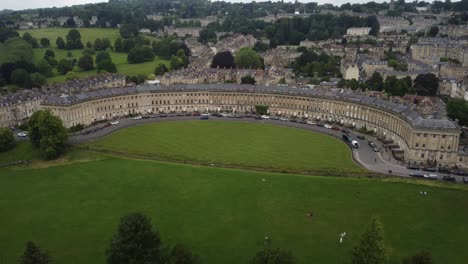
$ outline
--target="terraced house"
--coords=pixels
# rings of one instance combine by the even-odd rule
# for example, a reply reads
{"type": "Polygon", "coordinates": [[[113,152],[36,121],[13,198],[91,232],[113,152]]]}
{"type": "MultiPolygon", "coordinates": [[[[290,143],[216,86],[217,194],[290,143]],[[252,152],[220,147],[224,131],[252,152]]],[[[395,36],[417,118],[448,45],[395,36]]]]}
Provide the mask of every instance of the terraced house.
{"type": "Polygon", "coordinates": [[[62,119],[67,127],[79,124],[88,125],[99,120],[111,119],[132,114],[172,113],[225,111],[241,113],[253,111],[256,105],[268,105],[270,114],[298,118],[306,118],[339,123],[346,126],[370,130],[386,142],[396,156],[408,163],[424,164],[429,163],[445,166],[457,166],[468,167],[468,158],[458,153],[460,129],[457,123],[444,117],[424,117],[407,105],[400,104],[339,89],[330,90],[293,88],[277,86],[257,86],[229,84],[202,84],[198,85],[185,85],[157,86],[147,85],[92,91],[66,97],[47,96],[42,103],[42,108],[48,108],[62,119]]]}

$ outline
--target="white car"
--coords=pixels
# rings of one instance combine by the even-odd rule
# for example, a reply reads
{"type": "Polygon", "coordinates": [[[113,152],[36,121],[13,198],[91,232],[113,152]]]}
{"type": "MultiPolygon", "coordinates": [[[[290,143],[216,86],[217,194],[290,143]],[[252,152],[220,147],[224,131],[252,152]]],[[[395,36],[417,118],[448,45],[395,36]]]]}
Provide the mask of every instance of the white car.
{"type": "Polygon", "coordinates": [[[269,119],[270,117],[266,115],[262,115],[261,118],[264,119],[269,119]]]}
{"type": "Polygon", "coordinates": [[[312,121],[307,121],[306,123],[309,125],[315,125],[316,123],[312,121]]]}
{"type": "Polygon", "coordinates": [[[282,121],[289,121],[289,119],[287,118],[282,117],[282,118],[279,119],[282,121]]]}
{"type": "Polygon", "coordinates": [[[324,127],[328,129],[331,129],[333,127],[331,125],[327,124],[325,124],[324,127]]]}
{"type": "Polygon", "coordinates": [[[26,137],[27,135],[27,133],[25,132],[19,132],[17,135],[20,137],[26,137]]]}
{"type": "Polygon", "coordinates": [[[226,113],[221,113],[222,118],[223,117],[227,117],[229,115],[226,113]]]}
{"type": "Polygon", "coordinates": [[[141,116],[137,116],[132,119],[134,120],[139,120],[143,118],[141,116]]]}
{"type": "Polygon", "coordinates": [[[424,178],[429,179],[438,179],[438,175],[436,174],[424,174],[424,178]]]}
{"type": "Polygon", "coordinates": [[[112,125],[116,125],[120,123],[119,122],[117,119],[116,121],[112,121],[111,123],[112,125]]]}

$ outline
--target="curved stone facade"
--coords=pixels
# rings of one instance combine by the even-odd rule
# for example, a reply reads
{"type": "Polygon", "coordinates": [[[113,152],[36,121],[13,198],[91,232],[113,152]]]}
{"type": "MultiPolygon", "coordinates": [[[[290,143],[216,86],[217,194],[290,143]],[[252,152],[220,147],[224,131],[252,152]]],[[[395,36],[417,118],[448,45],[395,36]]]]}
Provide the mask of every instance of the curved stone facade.
{"type": "Polygon", "coordinates": [[[116,118],[132,114],[141,114],[195,112],[227,111],[241,113],[250,112],[255,109],[255,105],[264,105],[269,106],[270,114],[291,117],[314,119],[362,128],[363,127],[390,142],[396,153],[400,153],[406,163],[425,163],[429,162],[441,165],[456,165],[460,160],[457,154],[459,141],[460,131],[456,123],[445,119],[424,119],[418,113],[411,110],[409,106],[402,105],[346,91],[314,90],[280,87],[271,87],[228,85],[218,85],[143,86],[98,91],[67,97],[47,97],[43,103],[43,107],[51,109],[53,113],[59,116],[67,127],[79,124],[88,125],[99,120],[116,118]]]}

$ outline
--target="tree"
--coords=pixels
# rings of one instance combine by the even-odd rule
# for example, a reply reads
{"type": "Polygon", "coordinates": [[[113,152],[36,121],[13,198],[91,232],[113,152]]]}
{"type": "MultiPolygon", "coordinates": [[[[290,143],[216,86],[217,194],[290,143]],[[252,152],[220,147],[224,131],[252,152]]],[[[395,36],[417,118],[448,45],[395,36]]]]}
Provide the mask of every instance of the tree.
{"type": "Polygon", "coordinates": [[[160,76],[169,71],[164,63],[160,63],[156,65],[154,72],[155,75],[160,76]]]}
{"type": "Polygon", "coordinates": [[[252,264],[292,264],[296,263],[295,259],[294,258],[291,253],[291,252],[279,249],[279,248],[275,249],[265,248],[265,249],[257,253],[256,255],[251,261],[252,264]]]}
{"type": "Polygon", "coordinates": [[[48,61],[44,60],[46,59],[42,59],[37,63],[36,67],[37,71],[41,74],[47,77],[52,77],[53,75],[52,67],[51,66],[48,61]]]}
{"type": "Polygon", "coordinates": [[[196,255],[193,254],[187,249],[183,246],[179,244],[176,244],[170,251],[165,259],[164,263],[167,264],[197,264],[201,263],[200,258],[196,255]]]}
{"type": "Polygon", "coordinates": [[[121,38],[117,38],[114,43],[114,48],[116,52],[123,52],[123,45],[122,40],[121,38]]]}
{"type": "Polygon", "coordinates": [[[41,110],[34,113],[29,119],[28,123],[30,140],[33,146],[39,150],[42,157],[48,160],[56,158],[64,152],[65,148],[65,143],[68,138],[67,129],[63,125],[62,120],[58,117],[54,115],[48,110],[41,110]]]}
{"type": "Polygon", "coordinates": [[[378,91],[382,91],[384,87],[384,83],[383,78],[380,73],[376,72],[375,71],[369,80],[367,80],[367,84],[368,84],[371,90],[378,91]]]}
{"type": "Polygon", "coordinates": [[[134,63],[142,63],[142,62],[154,60],[155,55],[154,54],[152,50],[149,46],[144,46],[142,47],[136,47],[130,50],[130,51],[127,57],[127,62],[131,64],[134,63]]]}
{"type": "Polygon", "coordinates": [[[257,41],[254,46],[253,49],[257,52],[264,52],[268,50],[269,49],[269,45],[263,42],[257,41]]]}
{"type": "Polygon", "coordinates": [[[93,57],[91,55],[87,54],[86,54],[81,57],[80,58],[78,62],[78,67],[84,70],[92,70],[94,67],[93,57]]]}
{"type": "Polygon", "coordinates": [[[41,46],[45,48],[50,46],[50,40],[47,38],[44,37],[40,39],[40,42],[41,46]]]}
{"type": "Polygon", "coordinates": [[[427,33],[428,36],[431,37],[436,37],[439,33],[439,27],[437,26],[432,26],[427,33]]]}
{"type": "Polygon", "coordinates": [[[138,27],[134,24],[122,24],[120,28],[120,34],[123,39],[125,39],[138,36],[139,32],[138,31],[138,27]]]}
{"type": "Polygon", "coordinates": [[[11,130],[6,128],[0,128],[0,152],[4,152],[11,149],[15,146],[15,139],[11,130]]]}
{"type": "Polygon", "coordinates": [[[452,5],[451,0],[445,0],[444,4],[444,8],[446,11],[450,11],[452,9],[452,5]]]}
{"type": "Polygon", "coordinates": [[[12,71],[10,79],[11,83],[16,85],[20,87],[27,88],[31,88],[31,81],[29,73],[24,69],[16,69],[12,71]]]}
{"type": "Polygon", "coordinates": [[[69,60],[65,59],[61,59],[58,63],[57,66],[57,70],[60,74],[64,75],[65,74],[73,69],[72,62],[69,60]]]}
{"type": "Polygon", "coordinates": [[[172,56],[170,61],[171,69],[172,70],[176,70],[182,68],[184,64],[183,60],[180,57],[176,56],[172,56]]]}
{"type": "Polygon", "coordinates": [[[468,126],[468,101],[467,101],[462,98],[457,98],[459,99],[454,99],[450,100],[447,104],[447,113],[450,118],[454,120],[458,118],[460,125],[464,126],[468,126]]]}
{"type": "Polygon", "coordinates": [[[102,40],[99,38],[97,38],[94,43],[93,47],[95,51],[100,51],[105,50],[104,44],[102,40]]]}
{"type": "Polygon", "coordinates": [[[13,29],[7,28],[0,28],[0,42],[4,42],[9,39],[15,37],[19,37],[19,35],[17,31],[13,29]]]}
{"type": "Polygon", "coordinates": [[[111,264],[128,263],[150,264],[159,262],[161,258],[161,252],[160,248],[161,244],[160,238],[158,233],[152,230],[152,227],[150,218],[140,213],[134,213],[125,216],[120,219],[120,223],[117,232],[112,238],[110,246],[106,251],[107,259],[107,263],[111,264]]]}
{"type": "Polygon", "coordinates": [[[263,105],[256,105],[255,108],[257,114],[262,115],[266,115],[268,112],[268,108],[270,107],[263,105]]]}
{"type": "Polygon", "coordinates": [[[34,48],[38,48],[39,46],[36,38],[32,37],[32,35],[30,33],[26,32],[23,35],[23,39],[30,44],[34,48]]]}
{"type": "Polygon", "coordinates": [[[117,72],[117,68],[115,64],[113,63],[111,59],[105,59],[103,60],[102,60],[98,63],[96,63],[96,67],[98,72],[104,72],[115,73],[117,72]]]}
{"type": "Polygon", "coordinates": [[[261,57],[253,50],[249,48],[243,48],[241,49],[240,49],[235,58],[235,64],[236,64],[238,68],[251,69],[258,69],[263,68],[263,61],[261,57]]]}
{"type": "Polygon", "coordinates": [[[45,77],[41,73],[37,72],[35,73],[30,74],[31,84],[32,87],[38,87],[38,88],[43,86],[47,84],[47,81],[45,77]]]}
{"type": "Polygon", "coordinates": [[[101,51],[96,54],[96,58],[95,60],[96,64],[97,64],[103,61],[107,60],[111,60],[110,54],[109,53],[105,51],[101,51]]]}
{"type": "Polygon", "coordinates": [[[75,29],[71,29],[66,36],[66,49],[70,50],[73,49],[82,49],[84,46],[81,41],[81,35],[79,31],[75,29]]]}
{"type": "Polygon", "coordinates": [[[206,44],[209,42],[217,43],[217,38],[216,34],[214,30],[210,30],[206,28],[200,30],[199,35],[199,42],[206,44]]]}
{"type": "Polygon", "coordinates": [[[427,251],[422,251],[412,256],[407,258],[402,261],[403,264],[432,264],[433,262],[431,253],[427,251]]]}
{"type": "Polygon", "coordinates": [[[417,94],[425,96],[434,96],[437,94],[438,86],[438,79],[436,75],[432,73],[427,73],[429,74],[420,74],[415,78],[414,83],[414,88],[417,94]]]}
{"type": "Polygon", "coordinates": [[[223,52],[218,52],[213,58],[211,63],[211,67],[214,68],[224,68],[228,69],[232,68],[236,68],[234,57],[230,51],[221,51],[223,52]]]}
{"type": "Polygon", "coordinates": [[[66,45],[66,44],[63,38],[62,37],[58,37],[56,41],[56,45],[58,49],[65,49],[66,45]]]}
{"type": "Polygon", "coordinates": [[[47,50],[46,51],[44,55],[44,59],[48,60],[45,58],[50,57],[54,58],[55,56],[55,55],[54,51],[53,51],[49,49],[47,50]]]}
{"type": "Polygon", "coordinates": [[[77,79],[78,77],[77,73],[73,71],[70,71],[66,73],[66,81],[71,81],[77,79]]]}
{"type": "Polygon", "coordinates": [[[245,76],[241,78],[241,84],[250,84],[254,85],[256,82],[255,78],[249,75],[247,76],[245,76]]]}
{"type": "Polygon", "coordinates": [[[367,229],[362,236],[359,244],[354,249],[352,255],[352,264],[361,264],[365,263],[370,264],[376,264],[385,263],[387,258],[383,235],[384,235],[383,227],[381,223],[378,219],[373,219],[370,225],[367,229]]]}
{"type": "Polygon", "coordinates": [[[31,241],[26,242],[26,247],[24,252],[20,260],[20,264],[46,264],[51,263],[51,258],[48,253],[47,251],[43,250],[37,245],[31,241]]]}

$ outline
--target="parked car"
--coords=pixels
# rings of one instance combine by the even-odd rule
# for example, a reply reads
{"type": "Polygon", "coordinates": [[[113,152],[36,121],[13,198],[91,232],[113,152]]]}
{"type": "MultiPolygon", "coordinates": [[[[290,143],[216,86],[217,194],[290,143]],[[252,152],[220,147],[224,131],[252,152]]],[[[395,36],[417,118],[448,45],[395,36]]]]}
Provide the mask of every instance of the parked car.
{"type": "Polygon", "coordinates": [[[437,168],[433,167],[424,167],[420,170],[431,172],[436,172],[437,170],[437,168]]]}
{"type": "Polygon", "coordinates": [[[18,135],[18,137],[26,137],[27,135],[27,133],[25,132],[20,132],[16,135],[18,135]]]}
{"type": "Polygon", "coordinates": [[[307,121],[306,123],[310,125],[315,125],[316,123],[312,121],[307,121]]]}
{"type": "MultiPolygon", "coordinates": [[[[145,115],[141,117],[144,119],[148,119],[151,117],[149,115],[145,115]]],[[[177,116],[181,116],[181,114],[177,114],[177,116]]]]}
{"type": "Polygon", "coordinates": [[[332,126],[328,124],[324,124],[324,127],[328,129],[331,129],[332,127],[332,126]]]}
{"type": "Polygon", "coordinates": [[[324,124],[320,123],[317,123],[317,126],[320,127],[324,127],[324,124]]]}
{"type": "Polygon", "coordinates": [[[200,120],[208,120],[209,118],[209,114],[203,114],[200,116],[200,120]]]}
{"type": "Polygon", "coordinates": [[[340,127],[334,126],[330,128],[333,130],[339,131],[342,129],[340,127]]]}
{"type": "Polygon", "coordinates": [[[298,123],[305,124],[306,124],[306,121],[304,120],[298,120],[298,123]]]}
{"type": "Polygon", "coordinates": [[[297,119],[293,118],[294,119],[290,119],[289,121],[295,123],[297,123],[297,119]]]}
{"type": "Polygon", "coordinates": [[[85,131],[80,134],[84,135],[87,135],[91,133],[91,131],[87,130],[89,131],[85,131]]]}
{"type": "Polygon", "coordinates": [[[112,125],[110,122],[106,122],[108,123],[104,124],[103,128],[108,127],[112,125]]]}
{"type": "Polygon", "coordinates": [[[377,147],[377,146],[373,141],[369,141],[368,143],[371,148],[377,147]]]}
{"type": "Polygon", "coordinates": [[[457,171],[453,171],[452,174],[462,176],[468,176],[468,173],[464,171],[460,170],[455,170],[457,171]]]}
{"type": "Polygon", "coordinates": [[[277,116],[271,116],[270,119],[273,120],[278,120],[281,119],[277,116]]]}
{"type": "Polygon", "coordinates": [[[349,135],[343,134],[345,135],[342,135],[343,140],[348,143],[351,143],[353,140],[351,136],[349,135]]]}
{"type": "Polygon", "coordinates": [[[200,113],[199,112],[195,112],[191,115],[194,116],[200,116],[200,113]]]}
{"type": "Polygon", "coordinates": [[[351,145],[355,148],[359,148],[359,145],[358,141],[354,140],[351,142],[351,145]]]}
{"type": "Polygon", "coordinates": [[[380,150],[377,146],[372,148],[374,152],[379,152],[380,150]]]}
{"type": "Polygon", "coordinates": [[[450,170],[444,167],[439,167],[438,170],[440,173],[450,173],[450,170]]]}
{"type": "Polygon", "coordinates": [[[164,118],[169,116],[166,114],[160,114],[159,117],[164,118]]]}
{"type": "Polygon", "coordinates": [[[357,135],[357,138],[363,140],[365,139],[365,136],[363,135],[357,135]]]}
{"type": "Polygon", "coordinates": [[[261,119],[267,119],[271,118],[267,115],[261,115],[261,117],[260,115],[261,119]]]}
{"type": "Polygon", "coordinates": [[[111,123],[112,125],[116,125],[120,123],[119,122],[117,119],[116,121],[112,121],[111,123]]]}
{"type": "Polygon", "coordinates": [[[142,116],[136,116],[132,119],[134,120],[138,120],[142,119],[142,116]]]}
{"type": "Polygon", "coordinates": [[[261,116],[257,115],[256,115],[251,116],[255,119],[262,119],[261,116]]]}
{"type": "Polygon", "coordinates": [[[281,116],[280,121],[289,121],[289,119],[284,117],[282,117],[281,116]]]}
{"type": "Polygon", "coordinates": [[[447,176],[443,176],[443,180],[446,181],[452,182],[456,182],[456,178],[452,176],[446,175],[447,176]]]}
{"type": "Polygon", "coordinates": [[[438,179],[438,175],[436,174],[424,174],[424,178],[429,179],[438,179]]]}
{"type": "Polygon", "coordinates": [[[418,170],[421,168],[417,165],[410,165],[406,168],[408,169],[413,170],[418,170]]]}
{"type": "Polygon", "coordinates": [[[350,132],[350,131],[346,129],[342,129],[341,131],[346,134],[349,134],[350,132]]]}
{"type": "Polygon", "coordinates": [[[424,178],[424,174],[420,172],[412,172],[408,174],[412,177],[423,178],[424,178]]]}

